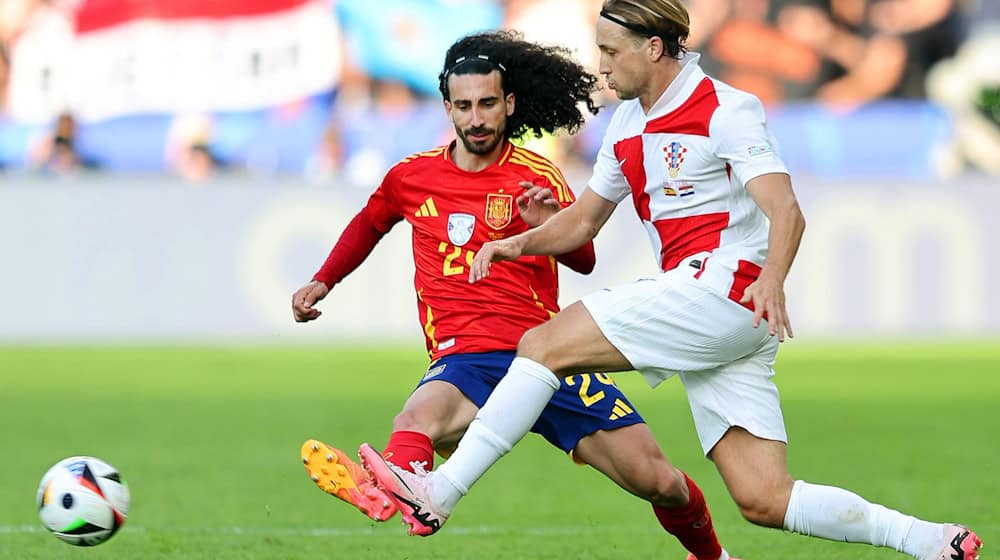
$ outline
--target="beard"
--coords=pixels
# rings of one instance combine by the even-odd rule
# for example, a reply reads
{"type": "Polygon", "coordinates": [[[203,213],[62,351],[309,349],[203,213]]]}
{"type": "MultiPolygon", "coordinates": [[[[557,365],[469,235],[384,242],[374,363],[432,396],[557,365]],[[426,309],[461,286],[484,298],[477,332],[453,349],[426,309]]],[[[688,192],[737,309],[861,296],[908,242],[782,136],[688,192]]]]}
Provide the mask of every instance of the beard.
{"type": "Polygon", "coordinates": [[[639,96],[635,92],[624,90],[616,89],[615,93],[620,100],[625,101],[637,98],[639,96]]]}
{"type": "Polygon", "coordinates": [[[621,101],[630,100],[639,96],[634,90],[629,89],[618,82],[614,80],[606,78],[610,88],[621,101]]]}
{"type": "Polygon", "coordinates": [[[620,100],[624,101],[633,99],[639,96],[635,91],[625,88],[621,88],[616,82],[615,86],[616,86],[613,90],[616,95],[620,100]]]}
{"type": "Polygon", "coordinates": [[[457,136],[462,142],[466,150],[475,155],[486,155],[492,152],[499,145],[503,138],[504,129],[473,128],[462,131],[457,125],[455,128],[457,136]],[[490,134],[491,136],[488,140],[481,142],[474,142],[468,139],[468,135],[480,135],[483,134],[490,134]]]}

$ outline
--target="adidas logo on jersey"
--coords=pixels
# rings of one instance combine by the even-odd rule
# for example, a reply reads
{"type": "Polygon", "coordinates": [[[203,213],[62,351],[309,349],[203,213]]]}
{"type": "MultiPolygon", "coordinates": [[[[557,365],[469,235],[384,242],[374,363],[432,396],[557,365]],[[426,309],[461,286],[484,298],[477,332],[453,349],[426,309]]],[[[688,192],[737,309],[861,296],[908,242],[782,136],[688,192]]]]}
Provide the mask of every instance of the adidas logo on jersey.
{"type": "Polygon", "coordinates": [[[415,213],[415,217],[437,217],[438,213],[433,198],[429,197],[418,209],[415,213]]]}

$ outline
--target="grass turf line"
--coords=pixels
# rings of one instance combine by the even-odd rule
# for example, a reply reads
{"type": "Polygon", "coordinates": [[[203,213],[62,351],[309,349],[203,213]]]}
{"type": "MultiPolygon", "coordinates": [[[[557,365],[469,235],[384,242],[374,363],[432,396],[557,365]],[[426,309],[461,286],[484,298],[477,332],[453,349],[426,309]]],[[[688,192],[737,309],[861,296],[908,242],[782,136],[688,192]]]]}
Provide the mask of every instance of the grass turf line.
{"type": "MultiPolygon", "coordinates": [[[[12,559],[289,559],[336,556],[355,558],[684,558],[674,539],[661,533],[646,504],[627,495],[592,469],[576,467],[538,437],[528,437],[472,490],[442,533],[428,539],[407,538],[397,521],[377,525],[311,486],[297,455],[300,441],[313,436],[350,450],[365,440],[382,447],[393,417],[427,364],[418,348],[395,349],[374,347],[357,349],[69,348],[0,349],[0,407],[5,467],[0,488],[0,557],[12,559]],[[33,494],[42,472],[59,458],[77,454],[96,455],[120,468],[134,495],[129,522],[111,542],[87,551],[71,547],[42,532],[15,529],[40,526],[33,494]]],[[[776,368],[790,437],[789,460],[796,477],[847,487],[877,502],[927,518],[962,521],[974,527],[989,544],[999,542],[1000,485],[991,470],[999,463],[1000,344],[806,346],[796,342],[783,348],[776,368]]],[[[676,379],[652,391],[634,373],[615,377],[650,424],[669,457],[703,486],[725,547],[746,558],[887,559],[904,557],[890,551],[820,541],[754,527],[741,520],[712,465],[701,456],[682,389],[676,379]]]]}

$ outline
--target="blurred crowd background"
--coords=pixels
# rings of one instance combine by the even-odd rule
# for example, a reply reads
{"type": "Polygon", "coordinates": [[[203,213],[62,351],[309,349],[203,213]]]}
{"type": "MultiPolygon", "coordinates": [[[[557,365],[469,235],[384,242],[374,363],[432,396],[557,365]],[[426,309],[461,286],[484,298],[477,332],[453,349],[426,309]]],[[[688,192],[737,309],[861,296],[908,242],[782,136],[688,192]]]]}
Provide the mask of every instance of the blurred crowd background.
{"type": "MultiPolygon", "coordinates": [[[[596,73],[597,53],[592,33],[602,0],[0,0],[0,173],[10,176],[76,177],[85,174],[178,176],[193,186],[221,176],[298,176],[317,186],[371,189],[396,160],[448,141],[453,133],[442,109],[436,80],[450,42],[469,32],[500,27],[521,30],[528,39],[565,46],[596,73]]],[[[821,179],[877,178],[930,181],[972,174],[1000,177],[1000,0],[689,0],[693,26],[688,48],[701,53],[708,73],[762,98],[786,160],[795,175],[821,179]]],[[[601,95],[605,110],[576,135],[529,139],[529,145],[560,163],[576,188],[585,182],[616,98],[605,91],[601,95]]]]}

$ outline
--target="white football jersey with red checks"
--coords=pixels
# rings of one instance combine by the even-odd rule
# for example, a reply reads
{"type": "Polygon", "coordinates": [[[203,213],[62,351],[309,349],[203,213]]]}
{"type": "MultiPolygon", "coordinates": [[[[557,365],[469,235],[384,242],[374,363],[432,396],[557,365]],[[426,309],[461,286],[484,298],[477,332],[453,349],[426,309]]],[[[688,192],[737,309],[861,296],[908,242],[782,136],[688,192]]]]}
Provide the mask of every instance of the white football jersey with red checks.
{"type": "Polygon", "coordinates": [[[600,196],[617,203],[630,196],[648,234],[661,270],[671,270],[691,255],[709,254],[702,262],[704,269],[733,279],[732,295],[742,297],[743,289],[756,278],[767,254],[769,222],[744,187],[752,178],[769,173],[788,173],[777,152],[776,142],[767,129],[764,108],[756,97],[707,76],[698,64],[699,54],[687,53],[682,60],[682,70],[647,115],[637,99],[625,101],[617,108],[608,127],[589,187],[600,196]]]}

